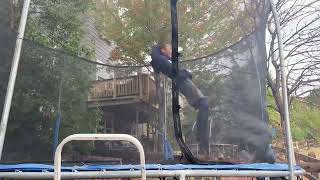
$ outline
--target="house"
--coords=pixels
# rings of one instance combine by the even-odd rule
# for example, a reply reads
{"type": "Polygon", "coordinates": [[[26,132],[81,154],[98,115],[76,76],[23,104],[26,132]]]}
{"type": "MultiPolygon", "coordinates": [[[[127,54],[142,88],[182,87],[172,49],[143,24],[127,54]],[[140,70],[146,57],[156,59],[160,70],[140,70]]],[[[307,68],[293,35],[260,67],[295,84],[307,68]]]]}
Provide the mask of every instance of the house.
{"type": "MultiPolygon", "coordinates": [[[[156,91],[154,78],[149,74],[139,72],[135,75],[119,73],[116,73],[116,69],[114,69],[97,65],[97,70],[95,76],[95,81],[91,93],[88,98],[87,104],[88,108],[98,108],[102,110],[103,114],[103,119],[102,124],[103,130],[99,133],[121,133],[133,135],[141,141],[144,146],[146,152],[155,152],[162,148],[162,143],[158,143],[160,140],[159,135],[158,115],[159,105],[157,101],[156,91]]],[[[115,46],[109,41],[101,37],[95,25],[94,17],[84,17],[84,28],[85,36],[82,44],[95,51],[95,58],[94,60],[101,63],[110,64],[109,58],[112,51],[115,46]]],[[[123,148],[132,148],[126,144],[115,143],[106,142],[99,146],[104,150],[116,151],[123,152],[123,148]]]]}
{"type": "MultiPolygon", "coordinates": [[[[83,19],[84,25],[83,23],[84,32],[83,45],[88,48],[94,51],[94,61],[101,63],[108,63],[108,60],[112,51],[115,46],[109,41],[103,38],[102,37],[99,33],[95,25],[95,21],[93,17],[87,16],[86,15],[83,19]]],[[[113,73],[107,71],[106,67],[101,66],[97,64],[97,70],[95,75],[95,79],[97,80],[101,80],[106,79],[113,77],[113,73]]]]}

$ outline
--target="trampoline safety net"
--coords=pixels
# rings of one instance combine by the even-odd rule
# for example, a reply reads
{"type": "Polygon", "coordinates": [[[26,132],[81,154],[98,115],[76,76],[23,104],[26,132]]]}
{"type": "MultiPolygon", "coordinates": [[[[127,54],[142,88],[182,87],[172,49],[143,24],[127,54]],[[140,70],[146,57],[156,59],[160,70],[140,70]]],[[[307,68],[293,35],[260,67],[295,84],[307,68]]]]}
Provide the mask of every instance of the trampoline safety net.
{"type": "MultiPolygon", "coordinates": [[[[2,161],[37,162],[52,161],[54,148],[65,136],[77,133],[119,133],[130,134],[139,139],[145,149],[147,163],[169,163],[186,162],[175,139],[171,106],[171,79],[162,74],[156,74],[150,64],[151,47],[158,43],[171,43],[170,5],[168,0],[140,1],[99,1],[93,2],[77,0],[70,1],[34,0],[31,4],[11,110],[2,161]]],[[[267,1],[263,0],[251,1],[220,0],[216,1],[205,0],[201,1],[181,0],[178,4],[179,50],[183,56],[179,58],[180,69],[187,69],[192,75],[192,81],[208,100],[209,113],[207,123],[209,142],[209,151],[202,154],[197,133],[201,135],[201,130],[197,129],[197,118],[198,110],[193,108],[181,93],[180,110],[182,135],[187,146],[202,163],[211,162],[230,162],[235,163],[274,162],[275,158],[270,147],[271,137],[266,109],[266,81],[267,63],[265,30],[270,11],[267,1]]],[[[118,164],[123,163],[139,163],[139,155],[134,146],[125,142],[101,142],[74,142],[67,145],[63,152],[63,161],[101,161],[118,164]]],[[[8,1],[1,1],[4,6],[0,5],[1,18],[0,35],[0,52],[6,66],[0,68],[5,78],[1,80],[1,103],[4,94],[13,52],[13,45],[15,40],[16,20],[21,9],[19,2],[12,4],[8,1]],[[11,7],[11,11],[1,11],[7,7],[11,7]]]]}

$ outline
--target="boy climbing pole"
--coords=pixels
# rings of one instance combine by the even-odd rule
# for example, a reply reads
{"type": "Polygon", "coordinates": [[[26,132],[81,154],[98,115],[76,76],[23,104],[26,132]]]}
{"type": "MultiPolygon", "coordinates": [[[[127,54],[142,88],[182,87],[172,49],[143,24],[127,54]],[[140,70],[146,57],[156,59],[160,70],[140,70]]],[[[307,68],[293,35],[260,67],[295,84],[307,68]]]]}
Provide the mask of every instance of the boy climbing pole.
{"type": "MultiPolygon", "coordinates": [[[[198,110],[197,121],[196,119],[197,129],[197,139],[199,143],[200,147],[200,154],[208,154],[209,146],[209,140],[208,117],[208,102],[207,97],[203,95],[203,94],[195,85],[192,81],[192,74],[185,69],[180,69],[177,75],[176,79],[176,83],[179,90],[186,98],[189,104],[193,107],[198,110]]],[[[152,59],[151,64],[156,74],[157,73],[162,73],[173,80],[173,69],[171,61],[172,48],[170,44],[160,44],[153,47],[152,50],[151,57],[152,59]]]]}

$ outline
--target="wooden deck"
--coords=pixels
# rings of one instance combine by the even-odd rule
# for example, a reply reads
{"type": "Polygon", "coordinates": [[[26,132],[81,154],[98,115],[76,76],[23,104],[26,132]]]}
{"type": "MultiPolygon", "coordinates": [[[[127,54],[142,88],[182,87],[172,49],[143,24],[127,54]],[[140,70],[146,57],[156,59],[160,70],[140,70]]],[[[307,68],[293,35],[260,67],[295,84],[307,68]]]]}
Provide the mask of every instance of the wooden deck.
{"type": "MultiPolygon", "coordinates": [[[[320,176],[320,160],[312,157],[301,154],[297,152],[293,153],[295,154],[296,163],[306,171],[305,177],[307,177],[307,179],[314,180],[318,180],[320,176]]],[[[275,151],[277,155],[277,159],[279,162],[283,162],[286,163],[287,161],[286,157],[287,155],[287,150],[280,147],[273,146],[273,150],[275,151]]]]}
{"type": "Polygon", "coordinates": [[[93,87],[90,94],[88,98],[88,107],[92,107],[111,106],[126,104],[139,103],[150,106],[156,109],[158,109],[159,106],[157,102],[156,95],[156,88],[154,79],[148,74],[139,74],[135,76],[131,76],[120,78],[116,78],[98,81],[94,82],[93,87]]]}

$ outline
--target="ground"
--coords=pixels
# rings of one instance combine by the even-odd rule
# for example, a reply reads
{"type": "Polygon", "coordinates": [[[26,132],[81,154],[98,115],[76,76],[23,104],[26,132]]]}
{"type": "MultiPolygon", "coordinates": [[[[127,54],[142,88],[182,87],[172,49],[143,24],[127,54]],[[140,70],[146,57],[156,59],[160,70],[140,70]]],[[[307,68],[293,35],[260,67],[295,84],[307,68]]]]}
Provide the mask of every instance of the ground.
{"type": "Polygon", "coordinates": [[[308,149],[299,149],[298,152],[305,155],[308,155],[308,153],[313,153],[311,152],[315,153],[317,159],[320,159],[320,147],[312,147],[308,149]]]}

